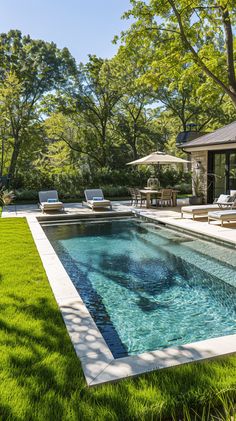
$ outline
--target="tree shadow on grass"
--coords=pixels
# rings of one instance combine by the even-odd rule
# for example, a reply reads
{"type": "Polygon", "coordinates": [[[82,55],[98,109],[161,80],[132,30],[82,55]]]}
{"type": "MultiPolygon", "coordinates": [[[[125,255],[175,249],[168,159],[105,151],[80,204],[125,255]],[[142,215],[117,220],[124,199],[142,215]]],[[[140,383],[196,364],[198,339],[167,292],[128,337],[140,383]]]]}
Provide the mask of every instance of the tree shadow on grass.
{"type": "MultiPolygon", "coordinates": [[[[120,419],[125,420],[163,420],[162,421],[199,419],[212,421],[213,417],[205,418],[196,417],[196,414],[204,413],[204,408],[213,408],[213,413],[216,407],[221,408],[220,395],[228,391],[228,398],[235,401],[235,383],[233,376],[232,369],[235,368],[235,358],[232,364],[233,356],[229,357],[221,357],[215,360],[183,365],[182,366],[155,371],[151,373],[143,374],[133,378],[121,381],[113,385],[118,396],[123,396],[123,406],[119,408],[120,414],[120,419]],[[223,378],[224,376],[231,375],[227,391],[223,378]],[[192,417],[184,418],[184,409],[187,408],[192,417]]],[[[106,386],[105,385],[92,390],[97,403],[100,407],[109,406],[111,412],[115,406],[113,401],[108,399],[106,386]]],[[[226,421],[227,418],[216,418],[226,421]]]]}
{"type": "Polygon", "coordinates": [[[29,420],[38,418],[33,416],[36,408],[44,415],[44,419],[62,419],[66,406],[66,401],[70,399],[70,395],[83,388],[85,384],[79,361],[75,354],[58,309],[51,299],[40,297],[32,303],[16,294],[12,294],[16,301],[17,311],[11,319],[0,316],[0,345],[3,349],[1,356],[3,363],[1,368],[5,373],[5,385],[13,384],[13,390],[9,389],[8,402],[12,401],[12,405],[8,404],[0,397],[0,414],[4,419],[29,420]]]}
{"type": "Polygon", "coordinates": [[[196,408],[200,401],[204,402],[214,395],[214,386],[220,383],[219,372],[223,373],[224,366],[226,376],[232,369],[232,365],[225,363],[219,371],[220,361],[208,362],[196,364],[192,364],[142,375],[135,378],[124,380],[114,384],[109,384],[87,389],[79,361],[75,354],[58,309],[53,301],[44,297],[39,297],[32,303],[16,294],[12,294],[17,302],[17,318],[12,320],[0,318],[0,328],[2,333],[0,343],[4,344],[6,355],[3,360],[5,364],[1,369],[6,369],[5,374],[8,378],[4,387],[9,387],[8,399],[4,399],[4,394],[0,394],[0,410],[3,420],[89,420],[93,419],[104,420],[137,420],[162,419],[170,420],[171,411],[181,414],[181,409],[184,403],[196,408]],[[14,388],[10,389],[12,383],[14,388]]]}

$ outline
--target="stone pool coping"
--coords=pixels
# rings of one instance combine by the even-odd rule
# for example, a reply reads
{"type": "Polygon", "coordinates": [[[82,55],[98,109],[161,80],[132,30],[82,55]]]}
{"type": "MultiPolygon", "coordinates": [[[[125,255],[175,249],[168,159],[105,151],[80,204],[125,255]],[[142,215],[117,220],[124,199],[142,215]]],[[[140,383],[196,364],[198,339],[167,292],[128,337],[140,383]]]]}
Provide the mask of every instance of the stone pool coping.
{"type": "Polygon", "coordinates": [[[115,381],[148,372],[158,369],[171,367],[195,361],[203,360],[236,352],[236,334],[206,340],[184,345],[143,353],[135,356],[131,356],[115,359],[112,354],[79,294],[73,284],[70,278],[48,239],[36,217],[28,216],[27,221],[57,303],[76,353],[80,360],[86,381],[89,386],[93,386],[108,382],[115,381]]]}

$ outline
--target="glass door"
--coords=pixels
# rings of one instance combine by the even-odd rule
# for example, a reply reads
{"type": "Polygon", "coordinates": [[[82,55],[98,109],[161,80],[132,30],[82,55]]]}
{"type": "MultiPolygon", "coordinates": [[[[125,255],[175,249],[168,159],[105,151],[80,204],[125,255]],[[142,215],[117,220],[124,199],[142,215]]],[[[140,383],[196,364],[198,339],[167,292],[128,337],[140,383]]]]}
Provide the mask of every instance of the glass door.
{"type": "Polygon", "coordinates": [[[228,185],[229,190],[236,190],[236,152],[232,152],[234,153],[230,153],[229,160],[229,187],[228,185]]]}
{"type": "Polygon", "coordinates": [[[227,189],[227,179],[226,175],[227,171],[226,158],[226,154],[224,153],[215,153],[214,156],[213,169],[214,167],[214,183],[213,181],[214,189],[214,198],[218,198],[221,194],[225,194],[227,189]]]}

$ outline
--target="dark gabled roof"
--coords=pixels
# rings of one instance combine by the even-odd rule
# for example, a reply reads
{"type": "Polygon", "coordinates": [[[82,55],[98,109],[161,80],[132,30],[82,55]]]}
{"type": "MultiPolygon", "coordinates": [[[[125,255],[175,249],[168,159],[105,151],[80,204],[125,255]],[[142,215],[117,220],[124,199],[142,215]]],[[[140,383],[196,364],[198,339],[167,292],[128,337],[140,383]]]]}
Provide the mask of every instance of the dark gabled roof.
{"type": "Polygon", "coordinates": [[[222,128],[218,129],[214,132],[209,133],[197,138],[193,140],[182,144],[181,147],[185,148],[186,147],[194,147],[212,145],[234,143],[236,143],[236,121],[230,124],[229,124],[222,128]]]}

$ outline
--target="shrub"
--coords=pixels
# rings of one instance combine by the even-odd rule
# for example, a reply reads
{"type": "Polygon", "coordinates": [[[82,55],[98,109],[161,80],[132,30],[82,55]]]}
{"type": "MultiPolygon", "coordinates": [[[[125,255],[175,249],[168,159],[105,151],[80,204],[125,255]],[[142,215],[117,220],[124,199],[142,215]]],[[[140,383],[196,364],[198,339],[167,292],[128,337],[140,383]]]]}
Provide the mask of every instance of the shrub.
{"type": "Polygon", "coordinates": [[[192,192],[192,187],[191,183],[179,183],[181,184],[177,184],[173,187],[181,193],[184,194],[191,194],[192,192]]]}
{"type": "Polygon", "coordinates": [[[158,177],[160,181],[161,186],[165,188],[167,187],[172,188],[177,186],[177,185],[181,186],[182,184],[186,184],[191,185],[191,173],[186,173],[182,171],[177,171],[172,169],[168,169],[164,170],[162,168],[158,177]]]}
{"type": "Polygon", "coordinates": [[[38,199],[38,191],[36,190],[18,189],[19,190],[15,190],[15,197],[17,200],[28,201],[37,201],[38,199]]]}
{"type": "MultiPolygon", "coordinates": [[[[136,166],[133,167],[127,167],[120,169],[111,169],[105,167],[97,170],[92,174],[85,170],[81,172],[58,173],[58,174],[53,173],[35,172],[20,174],[14,183],[17,199],[22,200],[27,200],[38,201],[38,191],[43,190],[49,190],[54,189],[58,191],[60,198],[64,200],[77,199],[84,197],[84,190],[87,188],[103,188],[105,197],[126,197],[128,193],[128,187],[143,187],[147,185],[147,181],[153,173],[153,166],[146,166],[137,168],[136,166]]],[[[182,193],[191,193],[190,183],[191,179],[191,174],[162,167],[158,177],[160,181],[161,187],[174,187],[182,193]]]]}
{"type": "Polygon", "coordinates": [[[129,195],[127,187],[121,186],[101,186],[102,189],[105,197],[125,197],[129,196],[129,195]]]}

